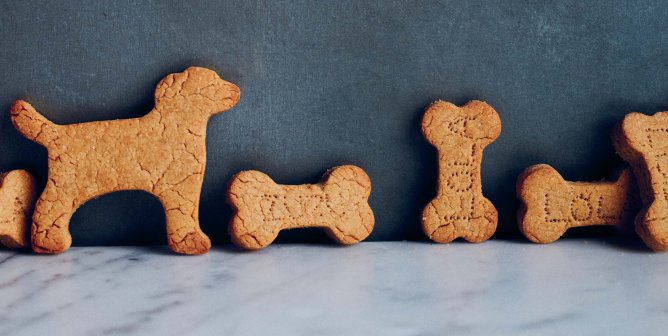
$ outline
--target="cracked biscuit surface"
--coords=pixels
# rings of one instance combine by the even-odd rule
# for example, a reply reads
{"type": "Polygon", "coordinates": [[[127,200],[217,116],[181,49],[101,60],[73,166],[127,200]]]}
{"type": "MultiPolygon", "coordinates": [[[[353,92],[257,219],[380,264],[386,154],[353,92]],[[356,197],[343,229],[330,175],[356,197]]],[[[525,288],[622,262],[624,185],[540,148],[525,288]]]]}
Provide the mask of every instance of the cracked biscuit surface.
{"type": "Polygon", "coordinates": [[[203,68],[191,67],[180,73],[170,74],[160,81],[155,90],[155,106],[148,114],[139,118],[93,122],[65,125],[56,125],[41,115],[27,102],[19,100],[11,106],[11,118],[17,130],[29,139],[46,147],[48,151],[48,182],[36,205],[32,221],[31,235],[33,250],[40,253],[57,253],[68,249],[72,242],[68,227],[71,216],[78,207],[92,198],[108,193],[124,190],[143,190],[157,197],[163,205],[166,215],[167,241],[173,251],[185,254],[199,254],[207,252],[210,247],[210,239],[200,230],[198,214],[200,192],[206,161],[205,142],[206,126],[209,118],[234,106],[239,98],[239,87],[223,80],[213,71],[203,68]]]}
{"type": "Polygon", "coordinates": [[[283,229],[314,227],[324,228],[330,237],[340,244],[347,245],[363,241],[371,232],[374,225],[374,217],[368,201],[371,190],[370,177],[360,168],[349,164],[331,169],[326,173],[318,184],[293,185],[278,185],[267,175],[258,171],[246,171],[236,174],[230,182],[227,195],[229,204],[236,210],[229,226],[229,232],[235,245],[251,250],[264,248],[272,242],[283,229]]]}
{"type": "Polygon", "coordinates": [[[0,243],[10,248],[23,248],[29,245],[27,230],[37,195],[37,188],[35,180],[27,171],[21,170],[14,170],[6,173],[0,174],[0,243]]]}
{"type": "Polygon", "coordinates": [[[569,228],[596,225],[607,225],[620,227],[626,223],[630,222],[639,208],[640,201],[637,195],[637,189],[631,168],[626,166],[617,170],[610,182],[572,182],[564,180],[558,172],[548,165],[540,164],[527,168],[519,177],[517,183],[517,194],[522,203],[518,212],[518,222],[521,232],[530,240],[535,243],[550,243],[560,238],[569,228]]]}
{"type": "Polygon", "coordinates": [[[462,107],[443,101],[436,101],[427,108],[422,120],[422,132],[426,139],[438,150],[438,179],[437,196],[424,208],[422,216],[422,227],[425,234],[433,241],[443,243],[450,242],[459,237],[471,242],[481,242],[486,240],[495,232],[498,218],[497,211],[491,202],[482,195],[480,168],[484,148],[499,137],[501,130],[501,122],[497,113],[490,105],[480,101],[470,101],[462,107]]]}
{"type": "Polygon", "coordinates": [[[643,205],[642,209],[635,218],[635,225],[636,231],[650,248],[655,251],[663,251],[668,250],[668,112],[658,112],[651,116],[635,112],[626,115],[612,132],[612,141],[618,154],[632,166],[640,192],[643,205]]]}

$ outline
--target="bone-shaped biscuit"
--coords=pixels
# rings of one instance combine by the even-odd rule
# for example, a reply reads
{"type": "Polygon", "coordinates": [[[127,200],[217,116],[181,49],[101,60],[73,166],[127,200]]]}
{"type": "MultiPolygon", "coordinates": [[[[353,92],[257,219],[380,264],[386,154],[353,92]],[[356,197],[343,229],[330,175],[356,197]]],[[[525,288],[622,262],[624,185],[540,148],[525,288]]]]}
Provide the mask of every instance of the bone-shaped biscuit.
{"type": "Polygon", "coordinates": [[[30,220],[37,196],[36,184],[34,178],[27,172],[23,170],[14,170],[0,175],[0,243],[11,248],[21,248],[29,245],[28,234],[28,229],[30,220]]]}
{"type": "Polygon", "coordinates": [[[326,173],[318,184],[295,185],[278,185],[267,175],[258,171],[244,171],[234,176],[228,188],[228,203],[236,210],[229,227],[229,232],[234,243],[240,247],[247,249],[260,249],[270,244],[277,236],[280,230],[297,228],[316,227],[325,228],[328,235],[341,244],[348,245],[363,241],[371,232],[374,225],[373,213],[368,203],[371,187],[371,183],[367,174],[359,167],[348,165],[334,168],[326,173]]]}
{"type": "Polygon", "coordinates": [[[527,168],[519,177],[517,183],[517,194],[522,202],[518,215],[518,223],[521,231],[528,239],[535,243],[550,243],[560,238],[567,229],[574,227],[601,225],[608,225],[620,227],[631,220],[640,206],[632,171],[628,166],[617,171],[611,182],[573,182],[567,181],[554,169],[548,165],[540,164],[527,168]]]}
{"type": "Polygon", "coordinates": [[[424,209],[422,219],[423,232],[435,242],[450,242],[459,237],[471,242],[481,242],[488,239],[495,232],[497,223],[497,211],[491,202],[483,197],[480,171],[483,149],[500,136],[501,122],[497,113],[492,107],[482,101],[472,101],[461,107],[442,101],[436,101],[428,107],[422,119],[422,131],[425,137],[438,151],[439,165],[438,188],[437,196],[424,209]]]}
{"type": "Polygon", "coordinates": [[[635,222],[636,231],[648,246],[655,251],[663,251],[668,249],[668,112],[659,112],[651,116],[634,112],[626,115],[621,123],[616,126],[612,134],[613,143],[619,155],[632,166],[640,192],[643,208],[636,217],[635,222]]]}

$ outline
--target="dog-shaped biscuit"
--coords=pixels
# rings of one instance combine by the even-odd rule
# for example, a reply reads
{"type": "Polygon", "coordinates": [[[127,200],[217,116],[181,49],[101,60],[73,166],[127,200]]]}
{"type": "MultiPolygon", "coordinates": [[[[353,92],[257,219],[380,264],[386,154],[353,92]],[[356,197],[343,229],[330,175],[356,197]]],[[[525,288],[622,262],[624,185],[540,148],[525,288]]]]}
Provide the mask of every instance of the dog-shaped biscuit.
{"type": "Polygon", "coordinates": [[[497,212],[493,204],[482,195],[480,168],[484,148],[499,137],[501,129],[501,121],[496,111],[486,103],[479,101],[471,101],[462,107],[443,101],[437,101],[428,107],[422,119],[422,132],[427,140],[437,149],[439,166],[437,197],[424,208],[422,219],[423,232],[433,241],[444,243],[461,237],[470,242],[481,242],[486,240],[495,232],[498,218],[497,212]]]}
{"type": "Polygon", "coordinates": [[[198,209],[206,158],[205,149],[205,136],[207,123],[210,117],[233,107],[241,95],[238,87],[221,79],[215,72],[204,68],[190,67],[183,72],[168,75],[158,83],[155,92],[155,107],[143,117],[130,119],[92,122],[67,125],[56,125],[41,115],[27,102],[19,100],[11,106],[11,118],[17,130],[29,139],[46,147],[48,151],[49,180],[35,207],[31,233],[33,250],[40,253],[58,253],[70,248],[71,238],[68,227],[71,216],[80,205],[97,196],[121,190],[142,190],[152,194],[161,201],[166,214],[167,241],[172,251],[185,254],[199,254],[207,252],[210,247],[210,240],[199,228],[198,209]]]}

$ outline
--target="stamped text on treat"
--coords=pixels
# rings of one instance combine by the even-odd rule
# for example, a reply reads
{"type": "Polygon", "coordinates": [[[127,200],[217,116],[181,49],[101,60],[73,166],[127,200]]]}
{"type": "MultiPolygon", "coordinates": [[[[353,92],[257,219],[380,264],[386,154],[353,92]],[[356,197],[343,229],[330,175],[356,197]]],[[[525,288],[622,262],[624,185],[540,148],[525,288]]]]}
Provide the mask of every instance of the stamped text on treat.
{"type": "Polygon", "coordinates": [[[233,179],[228,190],[228,200],[236,211],[229,228],[233,242],[241,247],[249,249],[258,249],[269,245],[282,229],[313,227],[322,227],[340,244],[353,244],[366,238],[371,232],[374,222],[373,214],[367,202],[371,186],[369,178],[363,170],[354,166],[340,166],[329,171],[319,184],[295,185],[278,185],[266,174],[256,171],[248,171],[237,174],[233,179]]]}
{"type": "Polygon", "coordinates": [[[428,108],[422,120],[422,131],[426,139],[438,150],[439,171],[437,197],[427,205],[423,212],[422,223],[425,234],[431,239],[437,242],[449,242],[460,236],[471,242],[480,242],[489,238],[495,232],[497,221],[497,212],[493,205],[482,194],[480,167],[484,148],[500,136],[501,122],[495,110],[484,102],[472,101],[461,107],[442,101],[437,101],[428,108]]]}
{"type": "Polygon", "coordinates": [[[573,182],[565,181],[558,172],[548,165],[537,165],[529,168],[519,177],[517,189],[518,197],[523,201],[519,212],[518,221],[521,231],[532,241],[538,243],[548,243],[556,240],[563,235],[566,230],[572,227],[599,225],[606,225],[619,226],[630,221],[639,207],[639,201],[635,195],[636,189],[632,171],[629,167],[622,169],[613,182],[573,182]]]}
{"type": "Polygon", "coordinates": [[[614,130],[612,135],[613,143],[618,153],[632,165],[638,184],[644,207],[636,218],[636,231],[650,248],[656,251],[668,250],[668,112],[659,112],[651,116],[633,112],[626,115],[623,120],[614,130]]]}

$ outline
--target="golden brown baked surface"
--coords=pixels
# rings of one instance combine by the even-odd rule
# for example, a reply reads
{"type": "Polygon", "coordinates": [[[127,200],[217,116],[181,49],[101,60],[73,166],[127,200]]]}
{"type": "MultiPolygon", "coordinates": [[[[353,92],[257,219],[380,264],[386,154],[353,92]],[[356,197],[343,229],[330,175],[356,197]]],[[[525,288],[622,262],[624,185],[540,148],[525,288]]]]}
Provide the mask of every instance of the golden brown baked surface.
{"type": "Polygon", "coordinates": [[[518,212],[518,222],[520,230],[528,239],[535,243],[550,243],[560,238],[569,228],[582,226],[603,225],[621,226],[631,221],[638,210],[640,202],[637,195],[637,189],[631,168],[627,166],[618,169],[611,182],[573,182],[565,181],[557,171],[548,165],[540,164],[527,168],[519,177],[517,183],[517,194],[522,203],[518,212]]]}
{"type": "Polygon", "coordinates": [[[200,192],[205,166],[205,137],[207,121],[213,115],[230,109],[239,100],[239,87],[223,80],[212,70],[192,67],[180,73],[170,74],[160,81],[155,90],[155,107],[143,117],[130,119],[92,122],[67,125],[56,125],[41,115],[26,101],[16,101],[11,108],[11,117],[16,129],[29,139],[46,147],[48,151],[48,167],[49,175],[46,187],[38,200],[33,217],[31,237],[34,251],[42,253],[57,253],[68,249],[71,243],[68,225],[73,212],[87,200],[104,194],[122,190],[141,190],[151,193],[161,201],[166,214],[167,240],[172,251],[187,254],[199,254],[207,252],[210,246],[209,238],[199,228],[198,211],[200,192]]]}
{"type": "Polygon", "coordinates": [[[655,251],[663,251],[668,249],[668,112],[659,112],[651,116],[633,112],[626,115],[613,131],[612,136],[613,143],[619,155],[632,166],[640,192],[643,208],[636,217],[635,221],[636,231],[648,246],[655,251]]]}
{"type": "Polygon", "coordinates": [[[346,165],[330,169],[318,184],[292,185],[278,185],[267,175],[258,171],[244,171],[234,176],[229,185],[228,192],[228,203],[236,210],[228,229],[233,242],[238,246],[247,249],[259,249],[267,246],[275,239],[280,230],[287,229],[311,227],[321,227],[338,243],[348,245],[362,241],[371,233],[374,223],[373,213],[367,201],[371,191],[371,183],[369,177],[360,167],[346,165]]]}
{"type": "Polygon", "coordinates": [[[37,195],[37,187],[34,178],[27,171],[21,170],[14,170],[0,175],[0,243],[11,248],[20,248],[29,246],[27,230],[37,195]]]}
{"type": "Polygon", "coordinates": [[[425,207],[422,217],[423,232],[433,241],[444,243],[461,237],[470,242],[481,242],[486,240],[495,232],[497,223],[497,211],[491,202],[482,195],[480,168],[484,148],[499,137],[501,129],[501,122],[497,113],[492,107],[482,101],[471,101],[462,107],[443,101],[436,101],[428,107],[422,119],[422,132],[427,140],[437,149],[439,166],[437,196],[425,207]]]}

